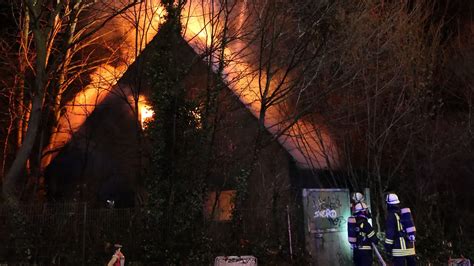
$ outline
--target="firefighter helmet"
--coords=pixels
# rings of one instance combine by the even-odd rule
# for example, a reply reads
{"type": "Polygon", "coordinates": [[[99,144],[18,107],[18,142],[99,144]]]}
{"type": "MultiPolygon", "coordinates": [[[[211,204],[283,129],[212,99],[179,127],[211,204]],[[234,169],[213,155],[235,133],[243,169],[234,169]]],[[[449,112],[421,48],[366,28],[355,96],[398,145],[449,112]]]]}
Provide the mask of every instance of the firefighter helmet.
{"type": "Polygon", "coordinates": [[[399,204],[400,202],[398,196],[394,193],[390,193],[386,195],[386,203],[390,205],[399,204]]]}
{"type": "Polygon", "coordinates": [[[366,199],[365,198],[363,194],[359,192],[356,192],[352,194],[352,200],[357,203],[362,202],[366,199]]]}
{"type": "Polygon", "coordinates": [[[367,211],[368,209],[367,205],[365,203],[361,202],[357,203],[354,207],[354,213],[358,213],[360,212],[367,211]]]}

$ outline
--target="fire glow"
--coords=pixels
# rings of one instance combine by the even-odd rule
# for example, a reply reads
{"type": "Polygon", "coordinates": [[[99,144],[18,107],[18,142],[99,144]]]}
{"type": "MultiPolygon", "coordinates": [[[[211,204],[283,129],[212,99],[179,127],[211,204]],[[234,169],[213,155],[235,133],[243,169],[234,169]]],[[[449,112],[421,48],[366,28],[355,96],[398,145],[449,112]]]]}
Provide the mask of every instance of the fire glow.
{"type": "MultiPolygon", "coordinates": [[[[224,79],[229,87],[240,99],[256,118],[260,116],[263,93],[262,88],[267,89],[266,96],[273,93],[277,84],[287,82],[276,76],[272,76],[267,87],[266,83],[268,78],[266,72],[253,66],[247,59],[253,52],[244,39],[251,27],[249,20],[250,14],[247,0],[236,2],[238,4],[231,9],[234,14],[226,14],[229,21],[236,21],[236,25],[229,25],[235,28],[236,35],[232,36],[233,41],[224,48],[225,67],[223,71],[224,79]]],[[[326,168],[338,166],[338,155],[334,144],[326,127],[306,119],[299,119],[294,125],[289,118],[286,103],[281,103],[266,107],[264,123],[268,131],[275,135],[280,135],[278,141],[286,148],[301,167],[308,168],[326,168]],[[283,134],[279,134],[286,128],[283,134]]],[[[183,19],[183,25],[187,26],[183,35],[190,45],[199,53],[205,53],[218,44],[222,35],[223,22],[213,22],[222,18],[222,12],[212,10],[223,10],[217,3],[204,5],[194,5],[191,0],[185,13],[189,16],[183,19]]],[[[211,61],[215,70],[217,62],[211,55],[211,61]]]]}
{"type": "MultiPolygon", "coordinates": [[[[157,0],[151,1],[141,1],[122,15],[116,17],[105,28],[111,35],[116,34],[125,37],[120,45],[120,59],[113,65],[106,63],[98,67],[90,76],[91,82],[69,102],[65,106],[65,110],[64,115],[59,118],[57,131],[51,136],[51,141],[45,151],[45,155],[42,161],[42,166],[46,167],[57,154],[58,149],[68,143],[74,133],[80,128],[87,118],[95,109],[103,101],[140,53],[153,38],[156,34],[165,14],[164,10],[157,0]]],[[[143,125],[143,119],[148,119],[150,115],[148,109],[140,109],[140,112],[145,114],[138,114],[143,125]]],[[[125,97],[128,99],[133,99],[133,97],[125,97]]],[[[136,103],[130,102],[131,106],[136,103]]]]}
{"type": "Polygon", "coordinates": [[[154,113],[151,107],[142,101],[140,101],[139,104],[139,115],[142,128],[143,129],[147,128],[146,127],[146,123],[150,121],[153,118],[154,114],[154,113]]]}
{"type": "MultiPolygon", "coordinates": [[[[235,33],[234,40],[224,47],[223,53],[226,61],[223,71],[224,79],[230,88],[247,107],[252,114],[258,118],[261,110],[262,88],[266,86],[267,76],[265,72],[254,67],[247,58],[252,52],[243,37],[249,15],[248,4],[247,0],[234,3],[233,14],[228,14],[228,20],[236,24],[224,25],[222,13],[217,11],[222,7],[212,1],[188,1],[182,13],[183,36],[197,53],[206,53],[217,43],[222,36],[222,29],[226,26],[234,28],[235,33]]],[[[93,82],[81,93],[67,105],[65,114],[59,122],[60,127],[49,150],[57,149],[69,141],[73,133],[77,131],[96,106],[100,104],[130,65],[157,33],[159,25],[163,20],[164,12],[157,0],[153,1],[141,1],[131,10],[110,26],[126,36],[126,41],[122,46],[122,64],[115,67],[105,65],[97,69],[92,78],[102,80],[103,84],[99,82],[93,82]]],[[[324,168],[337,165],[338,160],[334,145],[326,128],[306,120],[301,119],[292,125],[287,120],[289,115],[285,112],[286,104],[271,105],[266,111],[264,124],[273,135],[279,135],[283,128],[290,128],[277,139],[291,154],[301,167],[324,168]]],[[[154,115],[149,106],[140,100],[138,118],[142,126],[154,115]]],[[[276,75],[271,77],[267,93],[272,93],[276,84],[280,81],[276,75]]],[[[210,55],[210,62],[217,70],[218,59],[210,55]]],[[[49,154],[46,165],[50,162],[55,153],[49,154]]]]}

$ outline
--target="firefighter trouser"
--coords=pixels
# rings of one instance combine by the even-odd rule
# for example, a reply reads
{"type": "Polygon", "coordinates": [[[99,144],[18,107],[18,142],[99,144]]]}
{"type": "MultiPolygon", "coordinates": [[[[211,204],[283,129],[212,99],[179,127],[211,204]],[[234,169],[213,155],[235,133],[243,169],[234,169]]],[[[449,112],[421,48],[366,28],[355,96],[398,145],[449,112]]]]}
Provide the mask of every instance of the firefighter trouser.
{"type": "Polygon", "coordinates": [[[404,265],[411,266],[416,266],[416,262],[415,257],[414,255],[410,256],[394,257],[393,258],[394,266],[406,266],[404,265]]]}
{"type": "Polygon", "coordinates": [[[354,249],[353,254],[353,260],[355,265],[358,266],[363,266],[372,265],[373,257],[372,250],[364,250],[354,249]]]}

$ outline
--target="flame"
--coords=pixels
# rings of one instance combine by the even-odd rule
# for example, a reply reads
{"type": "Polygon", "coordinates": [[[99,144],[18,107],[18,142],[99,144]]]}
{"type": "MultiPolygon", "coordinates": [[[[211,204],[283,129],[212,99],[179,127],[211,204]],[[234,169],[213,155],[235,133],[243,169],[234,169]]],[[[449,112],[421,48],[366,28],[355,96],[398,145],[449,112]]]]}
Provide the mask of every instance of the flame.
{"type": "MultiPolygon", "coordinates": [[[[272,76],[269,87],[265,84],[268,78],[267,73],[254,67],[248,58],[253,52],[246,43],[244,37],[252,26],[247,22],[249,17],[247,0],[240,2],[240,7],[235,9],[237,14],[230,15],[226,18],[235,18],[236,24],[231,26],[236,27],[232,42],[225,46],[223,53],[226,67],[223,71],[224,79],[230,88],[248,108],[257,119],[262,109],[262,96],[274,93],[277,86],[280,82],[286,83],[281,77],[272,76]]],[[[327,128],[319,123],[302,119],[293,124],[288,119],[287,105],[282,103],[266,107],[264,123],[268,131],[275,135],[280,135],[284,129],[290,128],[277,139],[289,152],[301,167],[308,168],[327,168],[337,166],[338,162],[337,151],[327,128]]],[[[222,16],[221,12],[215,11],[220,14],[213,16],[211,10],[222,10],[219,5],[194,5],[190,2],[187,6],[189,17],[185,18],[183,24],[187,26],[184,36],[190,45],[199,53],[207,53],[212,46],[216,46],[220,40],[223,24],[218,22],[211,25],[217,16],[222,16]]],[[[215,64],[213,69],[218,69],[215,64]]]]}
{"type": "Polygon", "coordinates": [[[113,87],[126,71],[140,53],[153,38],[156,34],[160,25],[164,18],[164,10],[157,0],[153,1],[142,1],[126,12],[111,24],[114,29],[126,37],[121,49],[121,57],[118,65],[114,66],[106,64],[99,67],[91,76],[91,83],[70,102],[66,106],[66,110],[65,115],[60,122],[61,125],[68,125],[71,134],[64,140],[68,141],[72,133],[77,131],[86,119],[111,91],[113,87]],[[133,54],[134,50],[138,54],[133,54]]]}
{"type": "MultiPolygon", "coordinates": [[[[205,50],[217,44],[222,36],[222,29],[223,31],[226,16],[231,15],[226,12],[219,12],[223,10],[221,5],[221,1],[190,1],[187,1],[182,13],[182,23],[184,27],[184,31],[183,34],[184,38],[195,45],[198,45],[200,50],[205,50]]],[[[227,17],[229,21],[234,18],[227,17]]]]}
{"type": "Polygon", "coordinates": [[[130,65],[140,53],[153,38],[159,30],[159,26],[164,20],[165,10],[161,5],[159,0],[147,1],[140,1],[126,12],[113,21],[107,28],[112,30],[116,36],[120,36],[124,39],[120,48],[121,52],[121,60],[123,64],[130,65]]]}
{"type": "MultiPolygon", "coordinates": [[[[68,143],[73,135],[82,125],[87,118],[95,109],[107,96],[129,67],[135,60],[140,53],[153,38],[159,29],[159,25],[163,22],[165,13],[163,7],[159,4],[159,0],[145,1],[138,2],[135,6],[114,19],[104,30],[112,32],[121,36],[125,36],[120,48],[120,59],[114,65],[106,64],[99,66],[90,76],[91,82],[69,102],[66,105],[64,115],[60,117],[58,122],[57,131],[53,132],[48,146],[45,151],[45,155],[42,161],[42,166],[46,167],[58,153],[58,149],[68,143]]],[[[144,120],[149,114],[146,111],[144,120]]]]}
{"type": "MultiPolygon", "coordinates": [[[[90,114],[94,111],[95,107],[102,102],[109,92],[111,87],[113,87],[126,70],[125,66],[119,67],[115,67],[108,65],[101,65],[95,72],[90,75],[91,81],[89,85],[83,90],[81,91],[69,102],[65,106],[66,110],[64,114],[58,122],[58,130],[54,133],[52,147],[60,147],[65,145],[70,139],[73,133],[77,131],[82,125],[90,114]]],[[[48,158],[50,161],[52,158],[48,158]]]]}
{"type": "Polygon", "coordinates": [[[150,121],[153,117],[154,115],[154,111],[153,111],[151,106],[147,104],[147,103],[141,95],[139,102],[139,116],[142,128],[143,129],[147,128],[146,127],[146,123],[150,121]]]}

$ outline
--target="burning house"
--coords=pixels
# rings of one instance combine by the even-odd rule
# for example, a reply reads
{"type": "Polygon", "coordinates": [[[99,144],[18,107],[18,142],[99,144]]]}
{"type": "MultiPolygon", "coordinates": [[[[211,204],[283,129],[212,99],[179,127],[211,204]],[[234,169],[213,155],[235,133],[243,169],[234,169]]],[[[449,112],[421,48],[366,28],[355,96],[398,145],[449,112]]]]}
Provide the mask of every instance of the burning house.
{"type": "MultiPolygon", "coordinates": [[[[211,57],[203,56],[209,48],[209,36],[202,33],[213,31],[202,20],[192,21],[198,16],[189,15],[182,24],[186,25],[183,36],[175,36],[177,43],[170,52],[174,62],[182,62],[188,69],[182,82],[188,97],[194,97],[207,89],[217,79],[226,86],[217,97],[219,109],[214,152],[219,159],[218,167],[212,170],[208,178],[210,190],[209,201],[203,208],[204,212],[214,212],[212,219],[223,222],[230,220],[239,171],[246,165],[255,164],[254,170],[248,180],[248,210],[244,214],[247,233],[251,235],[266,234],[277,234],[279,239],[287,239],[297,232],[300,237],[294,237],[293,241],[303,242],[305,220],[301,203],[302,188],[320,188],[326,186],[325,177],[329,170],[337,169],[339,163],[337,148],[331,139],[328,128],[304,119],[288,117],[289,108],[285,102],[266,106],[262,104],[262,80],[268,80],[268,94],[279,96],[278,88],[289,86],[286,77],[271,78],[261,69],[253,69],[250,57],[244,54],[247,48],[242,41],[231,44],[221,51],[227,57],[235,57],[220,68],[211,57]],[[258,137],[263,144],[256,159],[251,155],[258,137]],[[268,217],[273,215],[276,222],[270,226],[268,217]],[[265,129],[263,136],[257,134],[262,125],[265,129]],[[287,222],[290,216],[295,218],[294,225],[287,222]],[[262,108],[266,109],[262,120],[262,108]],[[220,71],[222,78],[215,73],[220,71]]],[[[169,41],[159,30],[132,64],[121,70],[106,70],[112,78],[99,80],[103,89],[91,88],[78,95],[61,121],[69,130],[57,133],[52,146],[57,150],[49,157],[45,174],[49,201],[85,201],[94,206],[112,205],[118,209],[140,205],[146,194],[142,178],[149,172],[150,149],[143,131],[147,120],[153,116],[150,107],[150,100],[153,94],[151,81],[145,75],[153,57],[154,50],[162,43],[169,41]]],[[[241,12],[234,19],[238,25],[233,27],[242,28],[244,23],[251,23],[250,18],[244,19],[241,12]]]]}
{"type": "MultiPolygon", "coordinates": [[[[51,199],[84,199],[101,202],[107,199],[113,199],[119,195],[128,195],[127,203],[118,203],[119,206],[132,206],[138,176],[143,175],[142,170],[138,170],[146,159],[146,149],[139,148],[140,134],[144,122],[151,114],[147,101],[151,95],[150,84],[142,77],[155,43],[165,42],[158,33],[149,44],[142,44],[142,48],[128,47],[129,50],[145,48],[135,62],[127,58],[128,63],[118,67],[104,66],[91,76],[91,84],[76,96],[67,106],[67,110],[59,122],[61,129],[54,133],[43,165],[47,167],[48,189],[51,199]],[[87,191],[86,195],[79,196],[77,191],[87,191]]],[[[269,138],[276,140],[264,150],[263,154],[279,156],[278,160],[270,158],[268,163],[262,163],[263,173],[273,169],[275,176],[289,176],[289,161],[297,168],[309,173],[315,169],[337,169],[338,161],[337,150],[326,128],[304,120],[284,121],[285,117],[281,107],[276,104],[266,107],[264,122],[269,138]],[[281,166],[286,174],[278,174],[281,166]]],[[[229,115],[222,121],[238,121],[239,125],[235,125],[222,134],[222,139],[233,140],[221,145],[232,150],[239,150],[240,157],[245,157],[245,149],[252,140],[253,128],[257,128],[262,106],[258,94],[261,85],[255,76],[264,72],[252,72],[246,50],[243,40],[228,45],[223,52],[226,56],[235,58],[224,69],[224,82],[227,87],[219,98],[225,108],[219,108],[229,115]],[[241,143],[235,139],[249,139],[241,143]]],[[[211,29],[206,19],[205,7],[190,5],[188,15],[183,18],[185,28],[180,46],[173,51],[177,61],[185,62],[190,66],[190,70],[184,81],[186,89],[193,92],[206,89],[209,73],[209,62],[204,62],[202,56],[210,42],[211,29]]],[[[246,3],[234,7],[240,11],[227,19],[237,20],[236,24],[228,27],[240,29],[253,21],[246,14],[246,3]]],[[[157,29],[153,29],[146,33],[150,41],[157,29]]],[[[273,86],[281,86],[281,84],[269,84],[269,90],[273,86]]],[[[213,65],[211,72],[216,69],[213,65]]],[[[159,17],[161,13],[153,15],[159,17]]],[[[259,79],[271,79],[265,77],[259,79]]]]}
{"type": "MultiPolygon", "coordinates": [[[[183,216],[187,226],[199,218],[214,242],[232,242],[232,248],[264,246],[264,252],[287,260],[293,254],[309,253],[315,265],[348,264],[350,252],[346,232],[347,218],[350,214],[349,189],[371,188],[365,191],[370,206],[370,191],[374,199],[374,219],[379,231],[383,231],[383,194],[394,189],[413,209],[419,221],[434,219],[420,227],[419,257],[432,257],[432,231],[442,228],[446,254],[462,250],[472,234],[468,218],[472,216],[471,195],[467,188],[472,182],[472,119],[471,67],[472,19],[462,27],[463,20],[441,4],[425,1],[404,3],[393,1],[355,3],[305,0],[287,1],[234,0],[224,1],[78,1],[79,5],[58,1],[36,6],[42,12],[33,12],[33,4],[13,7],[23,22],[17,25],[22,34],[6,41],[15,50],[18,39],[24,47],[9,57],[21,64],[6,71],[12,79],[1,101],[8,102],[1,123],[10,125],[2,134],[4,138],[3,173],[12,162],[3,184],[7,200],[23,177],[29,179],[19,199],[39,203],[30,214],[34,243],[54,232],[62,238],[53,241],[59,243],[69,237],[75,252],[66,251],[73,259],[81,252],[83,265],[102,244],[127,230],[131,245],[141,247],[143,221],[154,215],[152,225],[169,218],[159,231],[187,234],[173,218],[183,216]],[[51,40],[45,42],[51,52],[42,64],[32,62],[40,46],[26,43],[39,40],[36,30],[50,23],[51,40]],[[196,109],[177,108],[162,116],[159,112],[177,98],[196,109]],[[161,141],[157,127],[177,122],[177,134],[168,128],[161,141]],[[125,214],[124,222],[113,228],[102,229],[115,222],[112,214],[125,214]],[[162,151],[161,143],[172,143],[171,156],[162,151]],[[41,217],[48,230],[38,229],[35,217],[41,217]],[[188,178],[203,183],[203,187],[194,188],[188,178]],[[55,5],[62,13],[51,19],[55,5]],[[74,231],[74,237],[64,234],[62,229],[74,231]],[[173,33],[163,31],[173,22],[173,33]],[[199,199],[188,204],[188,194],[199,199]],[[161,210],[164,201],[168,206],[167,213],[161,210]],[[168,74],[180,70],[179,78],[168,74]],[[238,236],[229,234],[237,226],[238,236]],[[41,92],[24,96],[32,89],[41,92]],[[78,37],[62,38],[75,32],[78,37]],[[243,187],[245,196],[239,199],[243,187]]],[[[4,222],[1,228],[10,241],[0,253],[0,261],[10,252],[29,252],[33,245],[11,233],[4,222]]],[[[44,259],[54,258],[64,251],[56,245],[45,245],[49,250],[44,259]]],[[[12,218],[7,210],[2,217],[12,218]]]]}

